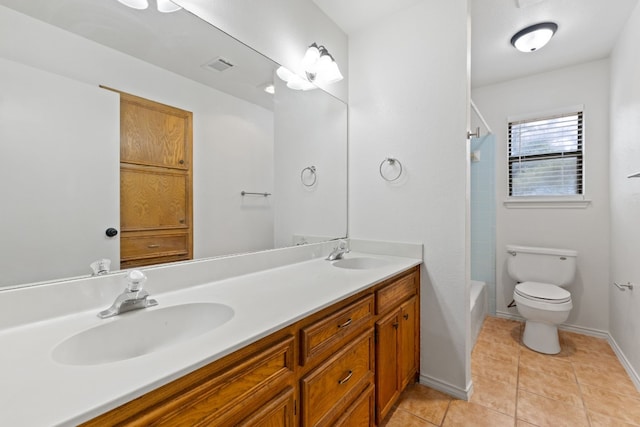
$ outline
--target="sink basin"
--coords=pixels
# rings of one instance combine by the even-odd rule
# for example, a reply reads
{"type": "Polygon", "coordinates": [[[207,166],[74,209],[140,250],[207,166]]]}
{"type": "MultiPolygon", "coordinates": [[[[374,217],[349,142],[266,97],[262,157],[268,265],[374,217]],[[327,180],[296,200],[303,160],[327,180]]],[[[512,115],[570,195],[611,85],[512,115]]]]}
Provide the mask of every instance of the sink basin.
{"type": "Polygon", "coordinates": [[[96,365],[114,362],[142,356],[185,341],[210,331],[229,321],[234,315],[233,309],[226,305],[214,303],[191,303],[156,309],[142,309],[122,314],[100,325],[71,336],[57,345],[52,352],[53,359],[61,364],[72,365],[96,365]]]}
{"type": "Polygon", "coordinates": [[[341,268],[361,270],[366,269],[373,269],[381,267],[387,265],[389,261],[382,259],[366,257],[354,257],[352,258],[346,258],[333,262],[333,266],[341,268]]]}

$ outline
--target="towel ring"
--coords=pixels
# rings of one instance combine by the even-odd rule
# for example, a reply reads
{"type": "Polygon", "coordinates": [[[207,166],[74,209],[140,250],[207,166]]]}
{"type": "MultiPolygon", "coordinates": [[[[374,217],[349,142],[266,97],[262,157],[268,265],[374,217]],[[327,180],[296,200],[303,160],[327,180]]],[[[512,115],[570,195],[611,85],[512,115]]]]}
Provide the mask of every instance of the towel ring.
{"type": "Polygon", "coordinates": [[[403,167],[401,163],[398,159],[389,157],[387,158],[386,158],[380,163],[379,170],[381,176],[385,181],[392,182],[398,180],[402,174],[403,170],[403,167]],[[399,167],[399,171],[396,176],[392,177],[386,176],[384,172],[383,171],[383,167],[385,163],[387,163],[392,166],[397,163],[399,167]]]}
{"type": "Polygon", "coordinates": [[[307,187],[311,187],[315,185],[317,178],[316,167],[314,166],[309,166],[302,169],[300,177],[301,179],[302,184],[307,187]],[[313,178],[311,182],[307,184],[307,180],[305,180],[305,171],[308,171],[307,175],[312,177],[313,178]]]}

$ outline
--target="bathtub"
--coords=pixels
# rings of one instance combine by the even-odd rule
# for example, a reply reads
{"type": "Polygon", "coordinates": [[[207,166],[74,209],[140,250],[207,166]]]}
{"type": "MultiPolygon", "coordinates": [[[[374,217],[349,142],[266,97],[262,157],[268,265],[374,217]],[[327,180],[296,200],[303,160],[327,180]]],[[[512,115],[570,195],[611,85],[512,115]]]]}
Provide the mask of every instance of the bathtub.
{"type": "Polygon", "coordinates": [[[475,343],[481,328],[487,311],[487,299],[485,282],[473,280],[471,280],[470,295],[470,319],[471,327],[472,349],[475,343]]]}

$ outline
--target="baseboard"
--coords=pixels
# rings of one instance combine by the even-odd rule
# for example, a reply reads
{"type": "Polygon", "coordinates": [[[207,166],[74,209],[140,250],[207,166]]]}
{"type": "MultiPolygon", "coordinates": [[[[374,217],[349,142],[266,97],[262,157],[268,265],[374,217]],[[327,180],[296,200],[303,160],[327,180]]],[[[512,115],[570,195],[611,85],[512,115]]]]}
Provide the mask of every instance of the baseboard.
{"type": "Polygon", "coordinates": [[[516,314],[510,313],[511,312],[496,311],[496,317],[504,318],[506,319],[520,321],[524,322],[522,321],[526,320],[522,317],[516,314]]]}
{"type": "Polygon", "coordinates": [[[584,335],[591,336],[608,340],[609,336],[608,332],[596,329],[583,327],[581,326],[566,324],[561,324],[558,328],[565,331],[573,332],[584,335]]]}
{"type": "Polygon", "coordinates": [[[420,384],[424,385],[449,395],[455,398],[467,401],[469,400],[473,392],[473,383],[469,382],[466,389],[459,388],[441,380],[428,376],[421,374],[419,378],[420,384]]]}
{"type": "Polygon", "coordinates": [[[635,386],[638,391],[640,391],[640,377],[628,360],[615,340],[610,333],[607,333],[607,340],[611,346],[622,365],[625,369],[635,386]]]}
{"type": "MultiPolygon", "coordinates": [[[[606,331],[574,325],[567,324],[559,325],[559,329],[572,332],[604,339],[609,343],[621,364],[624,368],[637,389],[640,391],[640,375],[635,370],[626,357],[624,353],[610,333],[606,331]]],[[[495,316],[513,320],[525,321],[523,317],[507,312],[497,312],[495,316]]]]}

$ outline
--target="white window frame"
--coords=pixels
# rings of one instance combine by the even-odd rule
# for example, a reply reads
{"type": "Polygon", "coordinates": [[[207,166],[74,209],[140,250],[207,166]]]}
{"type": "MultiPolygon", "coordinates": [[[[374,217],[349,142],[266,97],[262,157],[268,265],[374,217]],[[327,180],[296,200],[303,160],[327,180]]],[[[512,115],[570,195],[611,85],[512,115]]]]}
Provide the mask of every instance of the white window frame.
{"type": "MultiPolygon", "coordinates": [[[[506,124],[507,130],[510,123],[519,121],[532,120],[559,115],[582,112],[583,125],[582,146],[582,194],[578,195],[564,195],[540,197],[541,196],[508,196],[503,203],[506,208],[515,209],[529,209],[533,208],[552,209],[578,209],[585,208],[590,205],[591,201],[586,196],[587,185],[585,162],[586,164],[586,132],[587,114],[584,105],[580,104],[556,109],[507,117],[506,124]]],[[[506,194],[509,195],[509,179],[510,169],[507,165],[506,178],[504,181],[506,188],[506,194]]],[[[508,134],[506,140],[507,149],[506,154],[507,158],[506,163],[508,165],[509,156],[508,147],[508,134]]]]}

